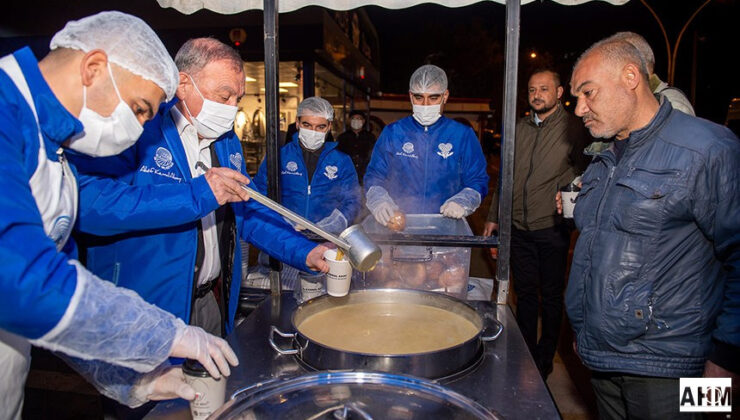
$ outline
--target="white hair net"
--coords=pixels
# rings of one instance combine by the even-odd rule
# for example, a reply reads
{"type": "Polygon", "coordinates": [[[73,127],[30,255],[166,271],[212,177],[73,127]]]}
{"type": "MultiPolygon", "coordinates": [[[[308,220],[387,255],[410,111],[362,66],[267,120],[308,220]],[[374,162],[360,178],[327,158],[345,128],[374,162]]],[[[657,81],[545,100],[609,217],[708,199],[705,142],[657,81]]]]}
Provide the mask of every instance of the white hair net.
{"type": "Polygon", "coordinates": [[[310,97],[303,100],[299,105],[297,111],[297,117],[305,116],[316,116],[325,118],[329,121],[333,121],[334,110],[328,101],[320,97],[310,97]]]}
{"type": "Polygon", "coordinates": [[[411,76],[409,84],[409,92],[416,93],[441,94],[448,88],[448,84],[447,77],[443,69],[434,65],[423,65],[416,70],[411,76]]]}
{"type": "Polygon", "coordinates": [[[68,22],[63,29],[55,34],[50,43],[50,49],[63,48],[77,49],[86,52],[96,49],[101,49],[106,53],[110,62],[114,63],[143,78],[153,82],[164,90],[168,102],[174,96],[179,77],[175,63],[154,31],[142,19],[117,11],[106,11],[74,21],[68,22]]]}

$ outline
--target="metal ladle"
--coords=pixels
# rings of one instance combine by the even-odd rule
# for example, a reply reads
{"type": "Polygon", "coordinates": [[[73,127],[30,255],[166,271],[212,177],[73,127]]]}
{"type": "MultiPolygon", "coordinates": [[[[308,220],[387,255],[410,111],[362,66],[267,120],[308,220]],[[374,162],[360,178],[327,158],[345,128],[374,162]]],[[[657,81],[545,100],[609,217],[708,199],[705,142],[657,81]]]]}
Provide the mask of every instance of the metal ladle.
{"type": "MultiPolygon", "coordinates": [[[[343,250],[347,256],[351,265],[357,269],[364,272],[372,269],[381,257],[381,249],[369,238],[360,225],[353,225],[342,231],[338,237],[324,230],[313,223],[279,204],[264,195],[245,185],[241,185],[251,198],[308,230],[333,243],[343,250]]],[[[199,161],[196,165],[201,167],[206,172],[209,168],[203,162],[199,161]]]]}

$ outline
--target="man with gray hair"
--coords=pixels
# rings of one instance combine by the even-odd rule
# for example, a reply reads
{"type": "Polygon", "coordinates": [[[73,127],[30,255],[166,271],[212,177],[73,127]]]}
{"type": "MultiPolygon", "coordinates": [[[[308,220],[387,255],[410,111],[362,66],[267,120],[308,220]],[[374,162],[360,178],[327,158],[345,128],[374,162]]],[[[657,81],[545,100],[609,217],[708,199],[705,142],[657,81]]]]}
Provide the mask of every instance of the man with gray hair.
{"type": "Polygon", "coordinates": [[[406,213],[440,213],[446,217],[461,219],[476,210],[487,191],[488,179],[485,160],[480,143],[472,129],[442,115],[449,96],[447,77],[442,69],[433,65],[423,65],[410,76],[409,95],[414,114],[385,126],[375,145],[364,179],[366,194],[366,205],[378,223],[385,226],[397,210],[406,213]]]}
{"type": "Polygon", "coordinates": [[[578,100],[575,111],[595,138],[614,139],[609,148],[596,156],[585,173],[573,215],[579,232],[566,293],[566,309],[575,333],[575,348],[584,364],[593,370],[592,381],[601,418],[673,418],[679,415],[679,403],[683,405],[678,378],[702,376],[737,377],[740,370],[740,248],[740,141],[725,127],[674,110],[670,102],[657,100],[650,88],[648,70],[639,51],[629,42],[607,39],[594,44],[578,60],[572,73],[571,92],[578,100]]]}
{"type": "Polygon", "coordinates": [[[151,302],[193,325],[197,325],[214,334],[224,336],[233,330],[241,282],[240,241],[251,242],[272,256],[307,271],[327,271],[328,267],[322,256],[327,247],[315,244],[294,231],[278,214],[252,200],[224,205],[217,203],[213,194],[174,197],[166,191],[184,182],[196,182],[211,167],[229,168],[242,174],[245,183],[249,182],[239,140],[232,129],[237,110],[237,103],[245,89],[243,63],[237,51],[215,39],[200,38],[187,41],[174,58],[180,74],[174,104],[164,107],[146,129],[137,145],[124,153],[104,161],[78,162],[79,171],[96,175],[99,179],[85,184],[95,194],[82,193],[82,199],[95,198],[80,217],[80,229],[97,236],[86,237],[88,266],[93,272],[107,276],[120,285],[133,289],[151,302]],[[137,201],[134,187],[161,188],[167,202],[139,214],[109,214],[106,201],[137,201]],[[188,213],[186,219],[178,214],[178,205],[188,206],[194,200],[206,200],[208,212],[194,217],[188,213]],[[103,175],[126,184],[117,190],[104,191],[102,199],[96,183],[105,181],[103,175]],[[117,220],[115,224],[110,223],[111,216],[117,220]]]}
{"type": "Polygon", "coordinates": [[[607,39],[615,41],[626,41],[635,47],[639,52],[644,60],[649,76],[649,85],[652,91],[656,95],[662,95],[670,102],[674,109],[685,113],[689,115],[695,115],[693,107],[688,99],[680,89],[670,86],[664,82],[654,73],[655,61],[655,57],[652,49],[646,39],[637,33],[625,31],[616,33],[607,39]]]}
{"type": "Polygon", "coordinates": [[[176,67],[158,37],[143,20],[120,12],[104,12],[69,23],[51,39],[50,53],[39,62],[28,47],[0,59],[0,140],[3,146],[0,164],[5,171],[0,199],[0,257],[4,264],[0,279],[0,384],[0,419],[21,418],[24,385],[30,363],[30,344],[54,351],[83,373],[96,372],[87,376],[105,394],[134,405],[152,399],[180,397],[194,399],[195,391],[184,383],[182,372],[163,363],[170,356],[197,359],[216,377],[229,374],[229,363],[237,365],[237,358],[224,340],[206,334],[202,329],[188,326],[170,314],[145,302],[136,294],[98,278],[78,263],[76,248],[70,234],[84,203],[78,207],[78,183],[83,183],[67,162],[69,150],[90,156],[116,155],[136,142],[142,131],[142,124],[153,116],[160,102],[173,97],[177,83],[176,67]],[[95,382],[100,378],[116,379],[115,384],[95,382]]]}

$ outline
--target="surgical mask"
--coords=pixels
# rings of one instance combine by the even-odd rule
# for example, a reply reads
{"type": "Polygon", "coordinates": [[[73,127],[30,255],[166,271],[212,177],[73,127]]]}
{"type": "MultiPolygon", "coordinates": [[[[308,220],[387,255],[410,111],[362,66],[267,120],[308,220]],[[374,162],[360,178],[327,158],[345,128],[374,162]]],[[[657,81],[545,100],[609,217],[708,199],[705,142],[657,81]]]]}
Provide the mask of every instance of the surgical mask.
{"type": "Polygon", "coordinates": [[[86,106],[86,86],[83,85],[83,106],[78,118],[83,125],[84,131],[71,139],[68,147],[73,150],[94,157],[101,157],[117,155],[132,146],[142,134],[143,128],[132,110],[122,99],[116,84],[109,63],[108,70],[119,102],[110,117],[104,117],[86,106]]]}
{"type": "Polygon", "coordinates": [[[362,120],[356,119],[352,119],[350,122],[350,124],[351,128],[355,130],[359,130],[363,127],[364,123],[362,120]]]}
{"type": "Polygon", "coordinates": [[[303,128],[299,128],[299,139],[302,146],[307,149],[313,151],[317,150],[324,144],[326,133],[310,130],[303,128]]]}
{"type": "Polygon", "coordinates": [[[434,124],[441,116],[441,104],[424,106],[425,105],[418,105],[412,104],[413,112],[413,116],[415,120],[424,126],[428,126],[434,124]]]}
{"type": "Polygon", "coordinates": [[[198,134],[205,139],[215,139],[228,132],[233,128],[235,118],[239,107],[220,103],[206,99],[199,90],[192,77],[188,75],[195,88],[197,93],[201,96],[203,103],[201,110],[197,116],[193,116],[185,102],[183,103],[195,127],[198,134]]]}

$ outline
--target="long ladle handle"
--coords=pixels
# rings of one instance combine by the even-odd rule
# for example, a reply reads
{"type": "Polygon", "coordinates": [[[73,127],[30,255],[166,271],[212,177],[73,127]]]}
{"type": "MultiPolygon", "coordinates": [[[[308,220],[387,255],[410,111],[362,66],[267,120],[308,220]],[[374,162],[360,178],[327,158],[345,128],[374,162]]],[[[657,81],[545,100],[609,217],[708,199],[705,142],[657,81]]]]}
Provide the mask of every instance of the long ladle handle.
{"type": "MultiPolygon", "coordinates": [[[[242,184],[241,186],[249,194],[251,198],[271,209],[290,220],[344,249],[349,250],[350,246],[347,242],[328,232],[322,229],[311,222],[272,200],[262,194],[247,186],[242,184]]],[[[197,161],[196,167],[199,166],[206,171],[211,169],[201,161],[197,161]]]]}

